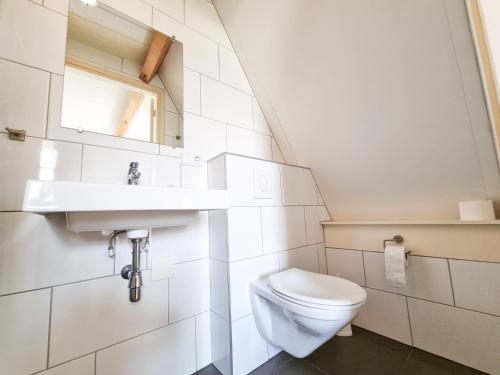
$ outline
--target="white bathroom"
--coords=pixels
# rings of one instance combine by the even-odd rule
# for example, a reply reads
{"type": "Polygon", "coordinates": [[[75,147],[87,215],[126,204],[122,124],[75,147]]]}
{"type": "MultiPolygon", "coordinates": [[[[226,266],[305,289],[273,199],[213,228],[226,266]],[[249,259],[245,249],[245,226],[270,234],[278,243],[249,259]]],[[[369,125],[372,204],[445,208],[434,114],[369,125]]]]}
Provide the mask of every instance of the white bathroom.
{"type": "Polygon", "coordinates": [[[500,199],[500,7],[497,0],[9,0],[0,0],[0,193],[0,375],[14,375],[463,375],[500,373],[500,199]]]}

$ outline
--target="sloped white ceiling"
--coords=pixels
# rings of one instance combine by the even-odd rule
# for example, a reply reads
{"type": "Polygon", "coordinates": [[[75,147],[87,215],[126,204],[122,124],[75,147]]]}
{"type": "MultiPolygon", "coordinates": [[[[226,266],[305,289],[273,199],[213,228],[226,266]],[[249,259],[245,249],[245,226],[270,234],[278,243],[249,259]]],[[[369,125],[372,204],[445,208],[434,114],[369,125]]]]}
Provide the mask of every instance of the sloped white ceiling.
{"type": "Polygon", "coordinates": [[[500,178],[463,0],[214,0],[215,5],[275,136],[288,162],[307,165],[311,168],[331,214],[338,220],[458,218],[457,201],[490,198],[500,201],[500,178]]]}

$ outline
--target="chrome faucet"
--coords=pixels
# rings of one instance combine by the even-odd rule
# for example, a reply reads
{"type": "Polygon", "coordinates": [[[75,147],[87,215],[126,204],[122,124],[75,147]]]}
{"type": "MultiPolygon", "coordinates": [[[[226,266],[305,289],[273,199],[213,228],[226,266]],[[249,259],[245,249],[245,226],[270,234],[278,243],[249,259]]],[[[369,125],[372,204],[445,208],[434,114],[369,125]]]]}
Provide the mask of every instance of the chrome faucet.
{"type": "Polygon", "coordinates": [[[139,163],[137,162],[131,162],[129,167],[128,178],[128,185],[138,185],[141,174],[138,170],[139,163]]]}

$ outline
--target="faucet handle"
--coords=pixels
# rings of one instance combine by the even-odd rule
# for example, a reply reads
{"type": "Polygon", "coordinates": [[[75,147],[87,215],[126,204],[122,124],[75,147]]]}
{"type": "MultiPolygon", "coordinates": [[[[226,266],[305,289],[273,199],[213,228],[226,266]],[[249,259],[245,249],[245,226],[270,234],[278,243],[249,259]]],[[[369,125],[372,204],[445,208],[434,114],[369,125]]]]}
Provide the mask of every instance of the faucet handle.
{"type": "Polygon", "coordinates": [[[130,168],[136,168],[134,169],[138,168],[139,164],[138,162],[130,162],[130,168]]]}

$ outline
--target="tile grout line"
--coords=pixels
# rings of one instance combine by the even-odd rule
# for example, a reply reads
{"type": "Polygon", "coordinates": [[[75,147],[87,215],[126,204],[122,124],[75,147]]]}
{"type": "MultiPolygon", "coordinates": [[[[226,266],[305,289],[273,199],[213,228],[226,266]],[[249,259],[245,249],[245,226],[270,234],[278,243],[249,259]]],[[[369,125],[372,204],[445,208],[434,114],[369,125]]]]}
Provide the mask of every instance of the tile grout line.
{"type": "Polygon", "coordinates": [[[409,326],[410,334],[411,345],[413,348],[414,344],[413,335],[411,324],[410,314],[409,309],[408,298],[406,295],[405,299],[407,311],[408,322],[409,326]]]}
{"type": "Polygon", "coordinates": [[[53,300],[53,289],[51,286],[50,290],[50,294],[49,311],[48,333],[47,349],[46,368],[49,368],[50,346],[51,340],[51,333],[52,321],[51,323],[52,318],[53,300]]]}
{"type": "Polygon", "coordinates": [[[94,375],[97,375],[97,352],[98,351],[94,352],[94,375]]]}
{"type": "Polygon", "coordinates": [[[48,133],[49,119],[50,111],[51,93],[52,77],[52,73],[50,73],[49,76],[48,88],[47,95],[47,104],[46,109],[47,107],[45,130],[44,134],[44,138],[47,137],[48,133]]]}
{"type": "Polygon", "coordinates": [[[446,258],[447,262],[448,270],[448,274],[450,282],[452,297],[453,301],[453,305],[456,306],[455,292],[454,291],[453,280],[451,271],[450,262],[449,258],[446,258]]]}
{"type": "Polygon", "coordinates": [[[364,286],[367,287],[367,284],[366,269],[364,255],[364,251],[361,252],[362,257],[362,261],[364,277],[364,286]]]}

